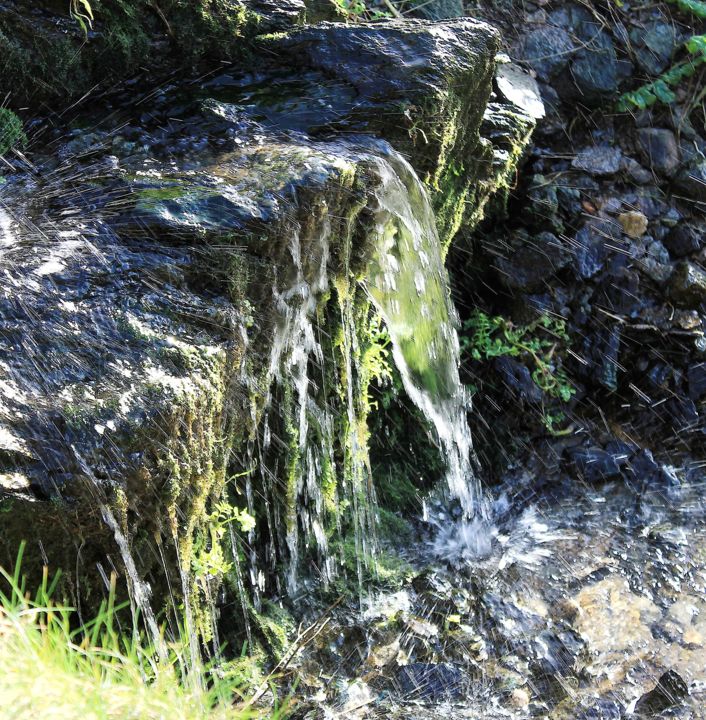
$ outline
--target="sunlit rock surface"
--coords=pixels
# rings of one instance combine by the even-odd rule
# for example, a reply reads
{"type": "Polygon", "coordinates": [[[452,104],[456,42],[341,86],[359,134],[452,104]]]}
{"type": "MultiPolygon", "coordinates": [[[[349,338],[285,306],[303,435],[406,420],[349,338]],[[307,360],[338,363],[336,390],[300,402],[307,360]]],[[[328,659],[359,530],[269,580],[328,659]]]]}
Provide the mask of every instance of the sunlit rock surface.
{"type": "MultiPolygon", "coordinates": [[[[333,574],[329,534],[350,525],[359,564],[374,547],[373,498],[366,458],[367,370],[365,364],[374,312],[364,281],[374,253],[384,167],[399,146],[427,182],[443,241],[449,242],[462,217],[444,215],[446,205],[476,213],[519,154],[478,135],[489,94],[497,36],[487,25],[464,20],[436,25],[414,22],[361,27],[327,24],[257,41],[261,60],[255,72],[228,68],[201,80],[164,85],[136,100],[133,89],[116,90],[101,106],[78,111],[72,127],[52,130],[32,148],[31,163],[20,154],[7,171],[0,208],[1,265],[8,279],[0,298],[1,342],[2,540],[5,562],[11,562],[20,539],[30,539],[28,565],[47,561],[75,573],[72,589],[78,596],[95,592],[88,576],[104,578],[133,562],[132,583],[162,600],[170,593],[210,596],[224,575],[237,569],[231,586],[259,603],[262,590],[296,592],[300,567],[313,560],[324,581],[333,574]],[[257,519],[246,549],[231,531],[223,541],[229,560],[214,555],[210,527],[221,521],[214,506],[225,494],[232,506],[247,510],[257,519]]],[[[443,299],[446,274],[437,258],[433,283],[443,299]]],[[[444,252],[434,233],[424,233],[438,257],[444,252]]],[[[444,315],[437,327],[453,333],[450,309],[444,315]]],[[[423,277],[408,292],[423,294],[423,277]]],[[[418,188],[413,215],[424,205],[418,188]]]]}

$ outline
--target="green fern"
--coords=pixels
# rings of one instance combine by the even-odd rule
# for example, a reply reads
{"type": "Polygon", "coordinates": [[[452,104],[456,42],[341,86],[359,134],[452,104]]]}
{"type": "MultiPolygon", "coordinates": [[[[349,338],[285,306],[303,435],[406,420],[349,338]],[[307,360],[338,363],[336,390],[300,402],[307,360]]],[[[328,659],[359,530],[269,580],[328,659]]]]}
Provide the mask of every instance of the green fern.
{"type": "MultiPolygon", "coordinates": [[[[685,43],[685,47],[690,56],[686,61],[673,66],[653,82],[646,84],[635,90],[622,95],[618,102],[618,111],[628,111],[632,106],[642,110],[658,102],[670,104],[676,100],[676,96],[673,90],[685,79],[694,75],[699,67],[706,62],[706,35],[699,35],[691,38],[685,43]]],[[[697,3],[706,7],[706,2],[700,2],[696,0],[681,0],[686,2],[697,3]]]]}

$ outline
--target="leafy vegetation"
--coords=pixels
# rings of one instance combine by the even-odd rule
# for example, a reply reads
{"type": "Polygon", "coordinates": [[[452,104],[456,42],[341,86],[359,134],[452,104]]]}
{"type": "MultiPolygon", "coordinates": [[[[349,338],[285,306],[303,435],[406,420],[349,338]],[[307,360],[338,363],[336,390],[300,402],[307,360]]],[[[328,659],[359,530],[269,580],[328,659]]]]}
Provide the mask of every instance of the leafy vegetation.
{"type": "MultiPolygon", "coordinates": [[[[695,35],[685,42],[684,47],[689,56],[685,61],[674,65],[655,80],[621,96],[618,102],[618,109],[627,112],[632,106],[642,110],[658,102],[669,104],[675,102],[676,98],[674,90],[687,78],[693,76],[706,61],[706,35],[695,35]]],[[[699,18],[706,19],[706,2],[702,0],[668,0],[683,12],[693,15],[699,18]]]]}
{"type": "Polygon", "coordinates": [[[27,138],[23,130],[22,123],[19,117],[13,112],[6,108],[0,108],[0,156],[2,156],[14,147],[27,143],[27,138]]]}
{"type": "MultiPolygon", "coordinates": [[[[618,108],[624,112],[632,107],[644,109],[658,102],[670,104],[677,100],[674,91],[683,80],[694,75],[699,67],[706,62],[706,35],[699,35],[691,38],[685,43],[685,47],[690,56],[686,61],[674,65],[655,80],[621,96],[618,103],[618,108]]],[[[705,7],[706,3],[699,3],[705,7]]]]}
{"type": "MultiPolygon", "coordinates": [[[[478,309],[463,325],[463,332],[460,337],[462,356],[477,362],[484,362],[493,358],[505,356],[515,358],[529,369],[532,381],[542,391],[547,402],[541,402],[540,419],[547,431],[553,435],[563,435],[570,431],[563,428],[567,419],[560,404],[569,402],[576,391],[562,366],[562,356],[571,343],[564,320],[544,315],[525,325],[516,325],[506,318],[499,316],[490,316],[478,309]]],[[[474,393],[479,389],[474,386],[470,386],[474,393]]]]}
{"type": "Polygon", "coordinates": [[[94,19],[91,6],[88,0],[71,0],[70,9],[70,14],[78,23],[86,35],[91,27],[94,19]]]}
{"type": "Polygon", "coordinates": [[[391,16],[389,12],[382,11],[369,8],[364,0],[334,0],[335,3],[345,16],[350,19],[372,20],[391,16]]]}
{"type": "MultiPolygon", "coordinates": [[[[0,655],[4,664],[0,676],[0,708],[12,708],[11,716],[16,720],[33,720],[37,718],[103,720],[238,720],[261,717],[243,702],[241,691],[246,690],[236,663],[207,667],[192,667],[187,637],[171,642],[162,656],[136,632],[120,627],[115,600],[115,580],[113,576],[109,597],[92,620],[84,623],[76,610],[53,600],[59,577],[50,580],[46,567],[40,586],[32,598],[20,571],[22,556],[21,549],[13,572],[0,568],[0,581],[8,590],[0,593],[0,655]]],[[[275,711],[267,717],[282,718],[282,711],[275,711]]]]}
{"type": "Polygon", "coordinates": [[[675,5],[683,12],[692,14],[700,18],[706,18],[706,3],[702,0],[667,0],[675,5]]]}
{"type": "Polygon", "coordinates": [[[462,351],[468,353],[475,360],[485,360],[496,357],[505,356],[520,358],[529,362],[534,366],[531,376],[535,384],[550,397],[568,402],[575,392],[563,369],[557,365],[554,356],[559,345],[567,345],[570,340],[563,320],[543,315],[533,322],[526,325],[515,325],[509,320],[500,316],[491,317],[477,309],[464,324],[465,333],[461,339],[462,351]]]}

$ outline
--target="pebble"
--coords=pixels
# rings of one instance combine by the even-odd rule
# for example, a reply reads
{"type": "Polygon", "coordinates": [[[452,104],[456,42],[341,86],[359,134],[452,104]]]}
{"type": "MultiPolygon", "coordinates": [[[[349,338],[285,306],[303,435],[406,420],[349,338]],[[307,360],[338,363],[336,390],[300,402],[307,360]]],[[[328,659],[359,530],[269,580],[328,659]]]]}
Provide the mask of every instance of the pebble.
{"type": "Polygon", "coordinates": [[[636,211],[629,211],[618,216],[618,220],[625,234],[634,239],[642,237],[646,233],[648,226],[648,221],[646,217],[643,213],[636,211]]]}

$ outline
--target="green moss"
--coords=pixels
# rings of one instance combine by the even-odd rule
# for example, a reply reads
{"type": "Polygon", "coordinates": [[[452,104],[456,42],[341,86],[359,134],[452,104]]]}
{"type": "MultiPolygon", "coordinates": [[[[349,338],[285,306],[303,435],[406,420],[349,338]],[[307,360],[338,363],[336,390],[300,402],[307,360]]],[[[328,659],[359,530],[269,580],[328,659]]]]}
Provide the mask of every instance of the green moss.
{"type": "Polygon", "coordinates": [[[233,0],[160,0],[159,6],[149,0],[91,0],[94,17],[93,29],[87,36],[78,23],[49,0],[40,3],[56,14],[37,15],[30,0],[20,0],[18,10],[0,10],[0,55],[3,59],[2,91],[11,91],[11,102],[19,104],[41,101],[52,103],[65,102],[86,92],[99,82],[115,82],[147,67],[168,72],[180,65],[192,64],[207,58],[222,60],[241,56],[246,48],[242,40],[256,33],[261,19],[233,0]],[[169,53],[164,53],[164,37],[169,40],[169,53]]]}

